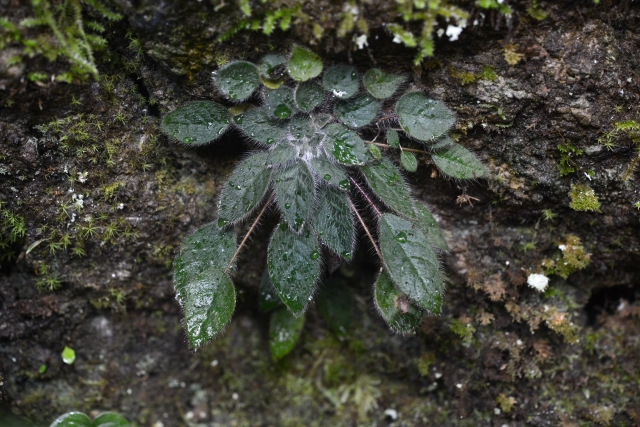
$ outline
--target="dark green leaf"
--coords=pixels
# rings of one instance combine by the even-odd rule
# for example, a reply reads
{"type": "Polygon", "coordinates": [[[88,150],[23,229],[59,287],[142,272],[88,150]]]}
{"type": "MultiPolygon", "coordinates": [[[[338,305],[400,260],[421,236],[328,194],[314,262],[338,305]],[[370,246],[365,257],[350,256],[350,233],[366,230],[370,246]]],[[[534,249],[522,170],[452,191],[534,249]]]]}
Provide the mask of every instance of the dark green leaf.
{"type": "Polygon", "coordinates": [[[347,165],[363,165],[368,161],[372,160],[372,156],[366,147],[365,144],[356,133],[339,124],[330,124],[325,129],[328,140],[325,144],[325,150],[329,153],[340,163],[347,165]]]}
{"type": "Polygon", "coordinates": [[[235,289],[229,276],[220,269],[209,268],[196,276],[194,280],[185,287],[182,294],[186,296],[181,303],[184,310],[185,326],[190,347],[196,349],[222,331],[232,316],[235,306],[235,289]]]}
{"type": "Polygon", "coordinates": [[[279,307],[284,305],[278,295],[277,291],[271,281],[269,275],[268,270],[265,270],[261,280],[259,295],[259,310],[262,312],[267,312],[279,307]]]}
{"type": "Polygon", "coordinates": [[[273,312],[271,316],[269,334],[270,338],[269,343],[271,355],[274,361],[276,361],[284,357],[294,348],[304,325],[305,317],[303,316],[296,317],[285,307],[273,312]]]}
{"type": "Polygon", "coordinates": [[[313,215],[313,223],[316,231],[323,242],[334,252],[348,260],[351,256],[353,251],[354,239],[354,233],[353,220],[348,199],[345,193],[327,186],[322,186],[319,192],[319,204],[313,215]]]}
{"type": "Polygon", "coordinates": [[[299,46],[294,46],[290,60],[288,70],[291,77],[297,81],[305,81],[318,76],[322,71],[323,66],[320,57],[312,52],[299,46]]]}
{"type": "Polygon", "coordinates": [[[402,151],[401,152],[401,158],[400,158],[402,166],[409,172],[414,172],[417,170],[418,164],[417,160],[415,156],[412,152],[402,151]]]}
{"type": "Polygon", "coordinates": [[[392,282],[387,273],[383,270],[376,281],[374,290],[375,298],[375,304],[380,314],[385,320],[391,329],[397,332],[403,333],[407,333],[415,329],[419,324],[422,318],[422,310],[410,302],[406,296],[397,292],[392,282]]]}
{"type": "Polygon", "coordinates": [[[386,213],[381,216],[379,223],[380,229],[379,233],[380,249],[383,259],[384,267],[397,289],[407,295],[410,300],[435,314],[440,313],[443,287],[437,255],[431,247],[422,231],[414,226],[411,222],[391,214],[386,213]]]}
{"type": "Polygon", "coordinates": [[[278,67],[287,63],[287,59],[285,56],[278,54],[269,54],[264,56],[260,62],[259,66],[259,70],[261,75],[269,79],[278,79],[282,76],[274,74],[278,67]]]}
{"type": "Polygon", "coordinates": [[[242,100],[248,98],[261,83],[258,68],[252,63],[245,61],[237,61],[226,65],[220,69],[217,73],[215,81],[216,85],[223,93],[227,97],[232,100],[242,100]]]}
{"type": "Polygon", "coordinates": [[[296,139],[307,138],[307,139],[313,137],[316,131],[315,127],[312,122],[310,118],[307,116],[300,115],[293,118],[290,123],[290,132],[292,136],[296,139]]]}
{"type": "Polygon", "coordinates": [[[168,135],[183,143],[191,145],[201,145],[219,138],[227,129],[230,123],[231,115],[228,109],[219,104],[209,101],[196,101],[184,105],[175,110],[164,117],[161,124],[162,131],[168,135]]]}
{"type": "Polygon", "coordinates": [[[209,224],[199,229],[184,241],[180,253],[174,261],[174,283],[176,290],[177,298],[185,313],[185,327],[191,347],[196,348],[213,337],[222,330],[232,315],[235,305],[235,292],[231,280],[223,271],[229,263],[236,248],[235,235],[232,230],[219,231],[216,224],[209,224]]]}
{"type": "Polygon", "coordinates": [[[183,305],[186,297],[183,293],[184,289],[194,280],[197,275],[210,268],[225,269],[229,263],[236,249],[236,238],[233,229],[219,231],[217,223],[212,223],[202,227],[189,236],[183,241],[180,252],[174,261],[174,284],[179,302],[183,305]]]}
{"type": "Polygon", "coordinates": [[[410,196],[408,188],[398,168],[389,160],[383,157],[380,163],[367,165],[361,168],[370,187],[383,203],[395,211],[411,218],[416,217],[413,208],[413,203],[410,196]]]}
{"type": "Polygon", "coordinates": [[[442,102],[428,98],[421,92],[412,92],[402,96],[398,101],[395,108],[401,126],[405,132],[415,139],[425,142],[429,142],[439,137],[447,132],[455,124],[455,116],[442,102]]]}
{"type": "Polygon", "coordinates": [[[372,144],[367,144],[367,148],[368,148],[372,155],[375,160],[381,160],[382,156],[381,150],[376,145],[372,144]]]}
{"type": "Polygon", "coordinates": [[[388,130],[386,133],[386,140],[389,145],[393,147],[399,147],[399,138],[398,133],[394,130],[388,130]]]}
{"type": "Polygon", "coordinates": [[[333,118],[330,114],[323,113],[319,113],[313,114],[312,112],[311,116],[313,122],[316,127],[316,129],[321,129],[325,127],[333,118]]]}
{"type": "Polygon", "coordinates": [[[64,414],[59,417],[52,423],[50,427],[93,427],[90,419],[86,414],[79,412],[70,412],[64,414]]]}
{"type": "Polygon", "coordinates": [[[313,81],[307,81],[299,84],[295,92],[295,100],[299,109],[304,112],[308,112],[314,109],[324,101],[325,95],[323,88],[317,83],[313,81]]]}
{"type": "Polygon", "coordinates": [[[352,128],[360,128],[370,123],[374,120],[378,113],[382,104],[381,101],[378,100],[369,95],[364,94],[360,94],[351,99],[337,102],[334,107],[334,114],[339,121],[352,128]]]}
{"type": "Polygon", "coordinates": [[[315,188],[313,178],[305,162],[299,160],[285,168],[274,171],[274,182],[273,187],[277,203],[285,221],[294,230],[299,231],[309,216],[315,200],[315,188]]]}
{"type": "Polygon", "coordinates": [[[458,179],[471,179],[485,177],[489,172],[477,157],[461,145],[453,142],[450,146],[441,151],[432,153],[432,158],[437,167],[445,174],[458,179]]]}
{"type": "Polygon", "coordinates": [[[297,108],[294,101],[294,94],[292,89],[286,86],[282,86],[277,89],[272,90],[270,89],[265,89],[264,93],[265,107],[271,114],[280,119],[284,119],[288,118],[297,111],[297,108]]]}
{"type": "Polygon", "coordinates": [[[221,227],[229,223],[234,223],[243,219],[251,213],[256,208],[263,197],[268,187],[271,173],[266,166],[267,162],[267,152],[260,152],[240,162],[232,172],[223,188],[218,205],[218,223],[221,227]]]}
{"type": "Polygon", "coordinates": [[[323,317],[333,331],[338,337],[343,338],[347,336],[350,328],[351,318],[351,296],[345,282],[340,279],[328,279],[323,282],[321,291],[318,296],[318,306],[323,317]]]}
{"type": "Polygon", "coordinates": [[[121,415],[117,413],[113,412],[104,412],[99,415],[93,420],[92,427],[129,427],[130,423],[121,415]]]}
{"type": "Polygon", "coordinates": [[[320,274],[321,261],[319,244],[316,236],[307,228],[303,229],[301,233],[296,233],[290,230],[284,222],[276,227],[269,244],[267,258],[270,277],[281,299],[297,317],[303,312],[311,299],[320,274]]]}
{"type": "Polygon", "coordinates": [[[275,166],[289,162],[297,158],[298,154],[298,150],[286,139],[281,141],[268,152],[267,162],[267,166],[275,166]]]}
{"type": "Polygon", "coordinates": [[[376,98],[381,99],[385,99],[391,97],[396,91],[400,85],[404,80],[404,76],[393,74],[387,74],[378,69],[374,68],[366,72],[363,79],[363,84],[369,93],[376,98]]]}
{"type": "Polygon", "coordinates": [[[247,136],[267,146],[283,139],[287,132],[287,124],[281,120],[277,119],[264,108],[255,108],[235,117],[234,121],[247,136]]]}
{"type": "Polygon", "coordinates": [[[448,246],[440,228],[432,215],[423,205],[416,201],[414,201],[414,209],[416,221],[416,224],[426,236],[432,246],[444,251],[448,251],[448,246]]]}
{"type": "Polygon", "coordinates": [[[359,86],[358,74],[355,67],[344,64],[339,64],[330,68],[323,76],[323,86],[325,90],[331,93],[337,98],[346,99],[351,97],[358,92],[359,86]]]}
{"type": "Polygon", "coordinates": [[[341,189],[344,191],[348,191],[350,187],[346,173],[340,165],[334,163],[324,156],[313,157],[310,161],[311,168],[321,181],[333,186],[341,189]]]}

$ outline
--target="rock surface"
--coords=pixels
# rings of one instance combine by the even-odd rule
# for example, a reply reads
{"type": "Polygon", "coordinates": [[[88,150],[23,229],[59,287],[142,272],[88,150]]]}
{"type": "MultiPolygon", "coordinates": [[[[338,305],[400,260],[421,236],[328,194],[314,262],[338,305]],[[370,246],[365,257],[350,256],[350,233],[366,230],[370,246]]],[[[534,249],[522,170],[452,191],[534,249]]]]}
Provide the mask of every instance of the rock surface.
{"type": "MultiPolygon", "coordinates": [[[[237,313],[225,334],[195,354],[188,351],[172,286],[171,261],[184,236],[214,218],[213,201],[233,165],[251,147],[234,133],[210,146],[192,150],[170,143],[157,129],[161,115],[192,99],[218,99],[210,76],[225,59],[257,60],[271,49],[287,53],[293,41],[311,41],[304,31],[277,32],[271,37],[243,30],[222,44],[217,39],[239,12],[193,2],[179,9],[170,2],[117,0],[126,18],[107,30],[108,47],[96,58],[101,75],[97,81],[65,83],[44,81],[37,84],[18,78],[31,63],[0,68],[0,222],[13,215],[24,218],[24,237],[0,250],[0,398],[4,398],[4,409],[44,425],[63,412],[115,410],[140,426],[322,426],[326,425],[463,426],[640,425],[640,269],[640,171],[628,169],[638,156],[638,135],[616,128],[616,123],[639,121],[640,79],[640,10],[632,0],[605,4],[537,2],[549,15],[539,23],[527,14],[527,4],[515,4],[515,17],[509,26],[495,14],[464,30],[457,41],[437,40],[435,56],[413,67],[414,52],[395,44],[381,26],[381,15],[370,16],[369,51],[330,36],[311,47],[331,62],[351,62],[362,70],[375,66],[412,76],[413,86],[446,103],[458,116],[455,135],[490,168],[491,178],[473,183],[445,180],[427,160],[409,179],[416,197],[430,205],[452,250],[443,257],[450,281],[441,317],[427,317],[414,337],[393,336],[373,308],[371,287],[377,266],[365,248],[351,264],[339,267],[355,296],[351,336],[339,342],[312,307],[298,348],[282,362],[272,363],[268,353],[267,317],[257,311],[257,290],[266,259],[267,226],[257,234],[239,262],[237,313]],[[569,191],[580,185],[593,188],[600,211],[576,211],[569,191]],[[543,294],[526,285],[529,275],[544,272],[543,265],[556,271],[543,294]],[[63,364],[60,354],[67,345],[78,355],[72,365],[63,364]],[[505,59],[508,51],[519,56],[512,66],[505,59]],[[588,253],[588,266],[578,269],[588,253]]],[[[15,2],[0,3],[0,16],[26,13],[15,2]]],[[[50,63],[51,74],[62,64],[50,63]]]]}

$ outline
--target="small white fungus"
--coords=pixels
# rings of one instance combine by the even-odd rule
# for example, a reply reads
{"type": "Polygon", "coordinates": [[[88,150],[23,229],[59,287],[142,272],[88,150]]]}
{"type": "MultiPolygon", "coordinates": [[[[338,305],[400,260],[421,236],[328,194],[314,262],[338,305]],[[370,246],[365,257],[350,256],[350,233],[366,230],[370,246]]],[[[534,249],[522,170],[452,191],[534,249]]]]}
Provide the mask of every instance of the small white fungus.
{"type": "Polygon", "coordinates": [[[355,41],[356,44],[360,50],[364,48],[364,46],[368,46],[367,35],[365,34],[361,34],[363,35],[358,36],[355,41]]]}
{"type": "Polygon", "coordinates": [[[396,410],[389,408],[384,411],[384,415],[390,418],[394,421],[398,419],[398,413],[396,410]]]}
{"type": "Polygon", "coordinates": [[[530,287],[535,289],[539,292],[544,292],[547,287],[549,282],[549,278],[542,274],[530,274],[528,277],[527,282],[530,287]]]}
{"type": "Polygon", "coordinates": [[[448,25],[445,35],[449,37],[449,41],[456,41],[461,33],[463,28],[462,26],[458,26],[448,25]]]}

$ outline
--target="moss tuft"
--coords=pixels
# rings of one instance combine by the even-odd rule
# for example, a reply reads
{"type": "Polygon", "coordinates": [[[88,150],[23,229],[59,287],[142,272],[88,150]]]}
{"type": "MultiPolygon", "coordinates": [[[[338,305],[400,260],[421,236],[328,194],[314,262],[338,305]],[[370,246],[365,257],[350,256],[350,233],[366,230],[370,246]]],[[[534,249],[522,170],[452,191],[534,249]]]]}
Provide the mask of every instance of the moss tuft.
{"type": "Polygon", "coordinates": [[[600,203],[593,189],[587,185],[579,184],[577,185],[572,185],[569,194],[571,201],[569,206],[576,211],[591,211],[600,212],[600,203]]]}

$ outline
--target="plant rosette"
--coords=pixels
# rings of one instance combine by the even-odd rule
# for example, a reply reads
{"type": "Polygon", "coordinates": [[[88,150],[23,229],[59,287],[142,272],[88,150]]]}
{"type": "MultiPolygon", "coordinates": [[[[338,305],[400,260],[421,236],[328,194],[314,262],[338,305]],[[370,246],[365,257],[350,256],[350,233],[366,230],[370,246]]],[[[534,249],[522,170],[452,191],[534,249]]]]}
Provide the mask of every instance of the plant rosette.
{"type": "Polygon", "coordinates": [[[272,233],[267,251],[267,266],[260,290],[261,310],[272,310],[270,348],[275,360],[291,351],[303,326],[304,313],[317,293],[321,312],[337,335],[348,333],[349,291],[343,281],[321,280],[324,271],[323,254],[328,252],[347,261],[352,258],[356,240],[356,221],[366,233],[383,266],[374,286],[374,300],[379,313],[394,332],[408,333],[418,325],[424,312],[440,314],[444,288],[438,252],[448,249],[440,229],[428,209],[412,197],[402,171],[415,172],[423,159],[430,159],[444,175],[460,180],[484,178],[489,172],[477,157],[447,135],[457,119],[442,101],[429,98],[421,91],[398,94],[405,77],[375,69],[368,70],[362,79],[355,66],[336,64],[324,72],[320,57],[297,45],[289,57],[268,54],[258,65],[244,60],[227,64],[216,73],[215,86],[230,101],[243,103],[242,108],[230,108],[214,101],[201,100],[188,103],[167,114],[161,122],[164,133],[185,146],[198,146],[216,141],[232,128],[238,129],[256,148],[237,164],[222,189],[217,206],[217,219],[186,238],[174,263],[174,282],[178,300],[184,311],[184,323],[190,346],[196,349],[222,331],[234,312],[236,301],[233,275],[237,256],[269,206],[278,210],[281,220],[272,233]],[[376,230],[369,229],[356,205],[365,202],[368,212],[373,212],[376,230]],[[252,224],[239,245],[233,226],[246,221],[252,224]],[[400,168],[383,154],[381,150],[400,150],[400,168]],[[263,101],[258,106],[247,102],[257,96],[263,101]],[[364,135],[377,134],[373,140],[365,139],[364,135]]]}

